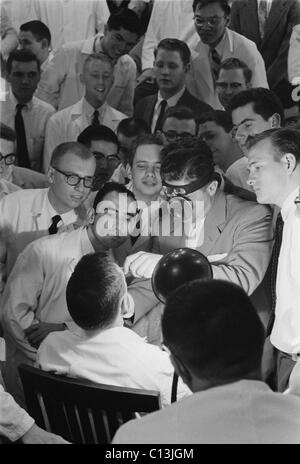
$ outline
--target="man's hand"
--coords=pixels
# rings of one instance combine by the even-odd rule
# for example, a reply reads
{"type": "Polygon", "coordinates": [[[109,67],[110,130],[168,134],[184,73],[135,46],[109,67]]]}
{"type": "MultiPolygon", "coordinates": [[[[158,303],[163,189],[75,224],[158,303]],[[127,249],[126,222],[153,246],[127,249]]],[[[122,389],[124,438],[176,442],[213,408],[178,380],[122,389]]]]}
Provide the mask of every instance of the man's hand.
{"type": "Polygon", "coordinates": [[[152,277],[153,272],[156,265],[163,255],[151,253],[141,251],[139,252],[128,256],[125,261],[123,269],[125,274],[131,273],[134,277],[139,278],[144,278],[148,279],[152,277]]]}
{"type": "Polygon", "coordinates": [[[31,346],[37,349],[41,343],[46,337],[49,333],[57,331],[62,331],[66,328],[64,324],[63,323],[59,324],[42,322],[38,323],[34,323],[24,331],[27,338],[31,346]]]}
{"type": "Polygon", "coordinates": [[[136,85],[138,85],[145,81],[149,82],[150,83],[154,83],[155,81],[155,76],[154,72],[152,68],[148,68],[144,70],[137,79],[136,81],[136,85]]]}
{"type": "Polygon", "coordinates": [[[24,444],[70,444],[70,443],[66,441],[61,437],[52,433],[50,433],[42,429],[35,424],[23,435],[21,439],[24,444]]]}

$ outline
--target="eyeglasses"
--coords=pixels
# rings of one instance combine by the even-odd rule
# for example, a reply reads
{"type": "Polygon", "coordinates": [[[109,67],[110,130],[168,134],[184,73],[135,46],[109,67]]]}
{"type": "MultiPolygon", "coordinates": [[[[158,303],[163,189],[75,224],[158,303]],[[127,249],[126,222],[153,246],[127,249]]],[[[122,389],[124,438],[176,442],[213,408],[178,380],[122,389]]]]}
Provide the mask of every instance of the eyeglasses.
{"type": "Polygon", "coordinates": [[[176,197],[181,197],[185,199],[189,199],[186,196],[189,194],[194,192],[204,187],[208,182],[203,182],[203,179],[199,180],[198,180],[191,182],[191,183],[180,186],[176,186],[169,184],[164,181],[163,182],[163,190],[167,198],[170,199],[176,197]]]}
{"type": "Polygon", "coordinates": [[[196,26],[201,27],[202,27],[207,24],[211,26],[211,27],[215,27],[220,23],[221,19],[225,18],[225,15],[224,15],[220,17],[219,16],[207,17],[207,18],[199,16],[196,16],[193,18],[196,25],[196,26]]]}
{"type": "Polygon", "coordinates": [[[95,177],[93,176],[81,177],[75,174],[67,174],[66,172],[62,171],[57,168],[53,166],[52,167],[52,168],[64,176],[68,185],[75,186],[79,185],[82,179],[84,187],[88,188],[92,188],[94,183],[95,177]]]}
{"type": "Polygon", "coordinates": [[[94,151],[92,152],[97,160],[101,160],[102,161],[107,160],[108,163],[118,163],[120,162],[120,158],[119,158],[118,154],[106,155],[98,151],[94,151]]]}
{"type": "Polygon", "coordinates": [[[180,133],[177,132],[172,130],[168,130],[170,131],[163,132],[168,141],[175,141],[179,139],[180,140],[186,140],[193,137],[193,135],[189,133],[186,132],[180,133]]]}
{"type": "Polygon", "coordinates": [[[0,163],[3,159],[6,165],[10,165],[15,163],[16,159],[16,155],[13,153],[9,153],[11,154],[3,155],[0,151],[0,163]]]}

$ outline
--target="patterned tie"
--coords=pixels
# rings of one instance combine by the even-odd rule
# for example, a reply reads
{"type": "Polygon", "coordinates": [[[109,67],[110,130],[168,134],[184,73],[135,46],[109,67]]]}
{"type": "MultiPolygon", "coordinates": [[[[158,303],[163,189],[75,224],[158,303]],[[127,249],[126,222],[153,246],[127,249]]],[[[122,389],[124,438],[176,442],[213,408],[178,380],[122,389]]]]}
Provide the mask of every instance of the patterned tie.
{"type": "Polygon", "coordinates": [[[260,2],[258,2],[257,14],[258,14],[259,29],[261,40],[262,40],[264,36],[265,24],[268,16],[267,5],[267,0],[260,0],[260,2]]]}
{"type": "Polygon", "coordinates": [[[271,286],[272,306],[270,318],[267,329],[267,335],[270,334],[273,326],[275,317],[276,295],[276,284],[277,274],[278,262],[280,251],[282,241],[282,237],[284,224],[281,213],[279,213],[277,217],[275,231],[275,239],[271,259],[271,286]]]}
{"type": "Polygon", "coordinates": [[[17,104],[16,107],[15,122],[16,142],[17,150],[16,148],[17,154],[17,159],[19,167],[31,168],[30,164],[28,151],[26,137],[24,122],[22,114],[22,110],[26,105],[21,104],[17,104]]]}
{"type": "Polygon", "coordinates": [[[214,81],[216,81],[218,77],[220,67],[221,63],[221,58],[219,54],[216,49],[212,48],[214,49],[210,49],[210,54],[211,60],[210,60],[212,72],[214,79],[214,81]]]}
{"type": "Polygon", "coordinates": [[[94,126],[98,126],[100,125],[99,120],[99,111],[97,110],[95,110],[93,114],[91,125],[94,126]]]}
{"type": "Polygon", "coordinates": [[[166,100],[162,100],[160,104],[160,110],[158,118],[155,127],[154,132],[155,134],[158,130],[161,131],[162,129],[162,125],[166,108],[167,104],[167,102],[166,100]]]}
{"type": "Polygon", "coordinates": [[[56,215],[52,217],[52,222],[48,230],[49,234],[49,235],[56,234],[58,230],[57,226],[58,224],[62,219],[60,215],[56,215]]]}

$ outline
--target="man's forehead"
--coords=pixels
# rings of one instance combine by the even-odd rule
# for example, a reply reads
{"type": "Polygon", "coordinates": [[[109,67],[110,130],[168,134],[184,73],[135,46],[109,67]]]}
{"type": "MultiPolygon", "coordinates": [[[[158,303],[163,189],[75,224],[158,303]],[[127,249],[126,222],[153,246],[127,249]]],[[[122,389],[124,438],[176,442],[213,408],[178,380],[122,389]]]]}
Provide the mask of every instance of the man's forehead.
{"type": "Polygon", "coordinates": [[[85,70],[89,72],[93,72],[97,71],[102,72],[108,72],[112,74],[113,74],[113,67],[110,63],[106,61],[102,61],[97,59],[91,59],[87,64],[84,69],[85,70]]]}
{"type": "Polygon", "coordinates": [[[202,134],[205,132],[215,132],[221,127],[217,125],[215,121],[207,121],[199,125],[199,133],[202,134]]]}
{"type": "Polygon", "coordinates": [[[243,121],[243,120],[248,119],[254,120],[260,117],[260,115],[254,111],[254,104],[252,101],[251,103],[247,103],[246,105],[236,108],[232,111],[232,115],[233,123],[237,125],[238,124],[243,121]]]}
{"type": "Polygon", "coordinates": [[[34,71],[38,72],[38,65],[36,61],[23,62],[15,60],[13,61],[12,62],[12,71],[25,71],[29,72],[30,71],[34,71]]]}
{"type": "Polygon", "coordinates": [[[274,159],[275,157],[276,152],[272,144],[270,139],[265,139],[258,142],[250,148],[249,148],[248,152],[248,156],[249,164],[256,161],[257,160],[266,160],[270,158],[274,159]]]}
{"type": "Polygon", "coordinates": [[[92,140],[90,144],[90,150],[93,151],[97,151],[102,153],[107,156],[112,154],[116,154],[118,149],[117,144],[114,143],[109,141],[99,140],[92,140]]]}
{"type": "Polygon", "coordinates": [[[218,82],[232,82],[245,83],[245,77],[242,69],[241,68],[238,68],[234,69],[225,70],[227,69],[221,69],[219,75],[218,82]]]}
{"type": "Polygon", "coordinates": [[[174,117],[168,117],[165,122],[163,128],[165,131],[170,130],[175,130],[178,132],[182,131],[183,132],[184,132],[186,128],[193,131],[194,132],[196,128],[196,121],[193,119],[178,119],[174,117]]]}
{"type": "Polygon", "coordinates": [[[15,142],[0,138],[0,150],[2,154],[11,153],[14,151],[14,143],[15,142]]]}
{"type": "Polygon", "coordinates": [[[28,40],[37,42],[37,40],[35,36],[33,35],[31,31],[20,31],[19,34],[19,39],[23,40],[24,39],[28,39],[28,40]]]}
{"type": "Polygon", "coordinates": [[[174,51],[170,50],[166,50],[162,48],[159,48],[157,52],[156,59],[157,60],[164,60],[170,62],[176,62],[181,61],[182,63],[182,59],[180,54],[179,51],[175,50],[174,51]]]}
{"type": "Polygon", "coordinates": [[[76,171],[78,171],[82,172],[82,169],[90,171],[92,167],[93,168],[95,169],[95,160],[93,156],[89,159],[84,159],[79,156],[75,153],[71,152],[67,152],[59,159],[58,164],[58,168],[67,172],[72,172],[76,173],[76,171]]]}

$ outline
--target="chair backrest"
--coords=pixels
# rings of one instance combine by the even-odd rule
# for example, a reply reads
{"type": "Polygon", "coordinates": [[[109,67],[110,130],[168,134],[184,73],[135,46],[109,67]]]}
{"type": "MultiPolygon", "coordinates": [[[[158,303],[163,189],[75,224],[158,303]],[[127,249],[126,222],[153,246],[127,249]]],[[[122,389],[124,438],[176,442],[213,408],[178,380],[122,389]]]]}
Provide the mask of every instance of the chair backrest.
{"type": "Polygon", "coordinates": [[[148,413],[160,409],[161,405],[159,392],[150,390],[144,390],[106,385],[49,373],[23,364],[19,366],[19,370],[29,414],[33,417],[38,425],[46,430],[60,435],[67,440],[73,443],[110,443],[116,431],[124,422],[137,417],[141,413],[148,413]]]}

